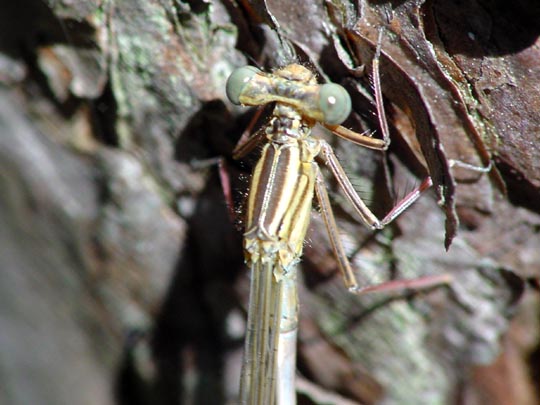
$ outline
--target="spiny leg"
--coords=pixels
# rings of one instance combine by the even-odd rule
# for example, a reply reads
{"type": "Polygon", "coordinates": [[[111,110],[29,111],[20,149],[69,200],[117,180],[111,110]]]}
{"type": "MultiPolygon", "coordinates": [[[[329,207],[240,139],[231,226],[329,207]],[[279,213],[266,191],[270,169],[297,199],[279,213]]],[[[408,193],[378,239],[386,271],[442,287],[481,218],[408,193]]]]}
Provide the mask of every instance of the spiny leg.
{"type": "Polygon", "coordinates": [[[355,189],[338,160],[331,147],[326,141],[320,139],[321,151],[325,163],[329,168],[341,187],[346,197],[366,224],[373,229],[380,229],[393,220],[416,201],[424,191],[432,185],[431,179],[428,177],[416,188],[403,199],[399,201],[393,209],[381,220],[378,219],[362,200],[355,189]]]}
{"type": "Polygon", "coordinates": [[[331,245],[337,260],[338,265],[343,277],[345,285],[350,291],[356,291],[358,284],[356,278],[347,258],[345,250],[341,242],[339,233],[327,191],[323,176],[320,171],[318,171],[315,186],[315,192],[319,203],[322,216],[326,226],[331,245]]]}
{"type": "Polygon", "coordinates": [[[448,162],[450,167],[458,167],[481,173],[488,173],[492,170],[493,166],[492,161],[490,161],[488,165],[484,167],[485,166],[478,166],[455,159],[449,159],[448,162]]]}
{"type": "MultiPolygon", "coordinates": [[[[383,28],[380,28],[376,48],[372,63],[372,77],[377,115],[383,139],[386,145],[385,149],[390,145],[390,139],[388,123],[385,112],[382,92],[381,85],[379,63],[380,65],[380,58],[382,47],[383,28]]],[[[450,167],[458,167],[481,173],[489,173],[493,166],[491,160],[487,166],[479,166],[464,162],[457,159],[449,159],[448,162],[450,167]]]]}
{"type": "Polygon", "coordinates": [[[382,136],[382,139],[374,138],[368,135],[358,133],[350,130],[340,125],[334,125],[322,124],[328,129],[338,136],[349,141],[371,149],[380,150],[387,150],[390,143],[390,137],[388,124],[385,112],[382,92],[380,82],[380,72],[379,65],[382,43],[382,30],[380,30],[375,53],[372,63],[372,79],[374,91],[376,111],[382,136]]]}
{"type": "MultiPolygon", "coordinates": [[[[265,133],[264,132],[264,127],[251,134],[252,129],[260,117],[265,107],[259,107],[256,111],[245,130],[238,141],[233,150],[233,159],[239,159],[247,155],[263,141],[265,133]]],[[[227,206],[231,222],[235,221],[236,217],[232,195],[230,176],[227,167],[226,161],[221,157],[218,161],[218,172],[220,181],[227,206]]]]}
{"type": "Polygon", "coordinates": [[[238,159],[243,157],[247,155],[264,139],[265,135],[265,126],[255,132],[256,133],[250,134],[253,128],[259,119],[264,109],[264,106],[258,108],[249,123],[246,129],[242,134],[235,147],[233,151],[233,158],[238,159]]]}
{"type": "Polygon", "coordinates": [[[387,149],[388,145],[384,140],[379,139],[371,137],[371,136],[358,133],[340,125],[331,125],[322,123],[322,125],[331,131],[336,135],[346,140],[354,143],[358,145],[372,149],[379,150],[383,151],[387,149]]]}
{"type": "MultiPolygon", "coordinates": [[[[396,204],[394,208],[380,221],[369,209],[358,195],[334,153],[330,145],[325,141],[321,141],[321,151],[326,163],[338,181],[347,198],[367,225],[374,229],[380,229],[392,221],[416,201],[420,196],[422,192],[432,186],[432,179],[428,177],[416,188],[396,204]]],[[[379,29],[379,34],[375,53],[372,64],[373,82],[378,119],[382,134],[383,139],[376,139],[347,129],[341,126],[325,126],[339,136],[350,141],[369,148],[383,151],[387,149],[390,143],[390,137],[388,125],[384,108],[383,97],[380,82],[379,62],[381,53],[383,31],[379,29]]]]}
{"type": "Polygon", "coordinates": [[[230,221],[234,223],[235,217],[234,204],[232,196],[232,190],[229,172],[227,168],[226,162],[222,157],[218,162],[218,173],[220,181],[221,186],[227,207],[230,221]]]}
{"type": "Polygon", "coordinates": [[[382,45],[382,38],[383,30],[380,28],[375,54],[372,63],[372,79],[378,120],[382,135],[387,149],[390,143],[390,137],[388,124],[384,107],[380,76],[379,63],[382,45]]]}
{"type": "Polygon", "coordinates": [[[449,285],[452,281],[452,276],[448,274],[437,275],[422,277],[414,279],[389,281],[381,284],[365,287],[360,287],[348,259],[344,248],[340,238],[339,232],[332,209],[322,174],[319,170],[315,187],[316,195],[319,202],[322,216],[326,226],[332,248],[336,257],[338,266],[344,280],[345,285],[349,291],[358,294],[370,292],[384,292],[414,290],[419,290],[432,288],[438,286],[449,285]]]}

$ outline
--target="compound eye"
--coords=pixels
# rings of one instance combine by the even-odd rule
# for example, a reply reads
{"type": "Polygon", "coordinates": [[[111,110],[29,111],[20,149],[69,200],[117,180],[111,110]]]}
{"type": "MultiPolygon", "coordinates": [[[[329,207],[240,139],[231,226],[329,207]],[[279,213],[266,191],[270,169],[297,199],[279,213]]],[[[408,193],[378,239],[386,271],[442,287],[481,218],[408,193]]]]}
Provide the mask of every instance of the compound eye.
{"type": "Polygon", "coordinates": [[[331,83],[321,85],[319,96],[320,94],[319,106],[323,114],[325,123],[333,125],[339,125],[347,118],[351,110],[351,100],[349,95],[343,87],[337,84],[331,83]]]}
{"type": "Polygon", "coordinates": [[[232,103],[237,105],[241,104],[239,99],[243,91],[245,86],[251,79],[254,75],[262,73],[257,68],[250,66],[244,66],[236,69],[232,72],[227,81],[226,88],[226,92],[227,96],[232,103]]]}

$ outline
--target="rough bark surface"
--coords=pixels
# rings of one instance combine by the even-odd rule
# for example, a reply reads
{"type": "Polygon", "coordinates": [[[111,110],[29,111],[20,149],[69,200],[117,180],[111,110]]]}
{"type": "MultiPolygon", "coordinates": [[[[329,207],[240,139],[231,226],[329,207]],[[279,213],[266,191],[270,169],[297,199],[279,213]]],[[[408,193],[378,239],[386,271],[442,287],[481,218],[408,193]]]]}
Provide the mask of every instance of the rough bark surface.
{"type": "Polygon", "coordinates": [[[329,138],[363,196],[378,215],[386,214],[396,199],[429,174],[435,186],[394,223],[376,234],[364,229],[329,177],[328,182],[345,243],[362,284],[446,273],[453,277],[452,285],[419,294],[353,296],[344,290],[320,216],[314,211],[302,265],[298,395],[300,404],[539,404],[540,352],[540,91],[540,8],[536,1],[452,0],[358,1],[261,1],[95,0],[50,1],[26,0],[1,4],[0,8],[0,404],[235,404],[240,365],[248,281],[241,250],[241,211],[252,161],[232,161],[231,151],[251,115],[225,98],[225,81],[234,68],[250,63],[268,70],[295,61],[310,65],[321,77],[345,85],[353,98],[353,111],[345,126],[378,134],[371,82],[371,61],[381,31],[381,82],[393,139],[390,150],[384,155],[329,138]],[[232,183],[236,223],[229,216],[218,174],[217,159],[225,161],[232,183]]]}

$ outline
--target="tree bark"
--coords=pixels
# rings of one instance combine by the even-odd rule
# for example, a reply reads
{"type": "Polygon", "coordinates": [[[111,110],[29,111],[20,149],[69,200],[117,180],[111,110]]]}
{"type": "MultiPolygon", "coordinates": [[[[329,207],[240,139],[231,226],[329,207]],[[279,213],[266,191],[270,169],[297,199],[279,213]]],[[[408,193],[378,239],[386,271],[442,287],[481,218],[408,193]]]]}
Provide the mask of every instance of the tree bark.
{"type": "Polygon", "coordinates": [[[342,236],[358,276],[363,284],[449,273],[452,284],[419,293],[352,295],[343,286],[321,218],[314,209],[302,264],[298,396],[304,404],[539,404],[540,280],[540,73],[540,10],[535,2],[405,0],[388,2],[172,1],[23,1],[0,5],[0,176],[0,402],[12,404],[234,404],[239,379],[248,279],[242,256],[242,208],[253,158],[235,162],[230,154],[252,113],[227,101],[224,85],[233,68],[251,63],[268,70],[296,61],[316,70],[321,80],[343,84],[351,94],[354,109],[345,126],[380,136],[373,98],[371,61],[381,34],[381,83],[393,141],[385,155],[334,139],[322,130],[315,132],[330,141],[371,208],[382,218],[398,199],[429,174],[435,186],[385,230],[374,233],[364,228],[328,177],[342,236]],[[229,217],[217,162],[223,161],[232,182],[235,220],[229,217]]]}

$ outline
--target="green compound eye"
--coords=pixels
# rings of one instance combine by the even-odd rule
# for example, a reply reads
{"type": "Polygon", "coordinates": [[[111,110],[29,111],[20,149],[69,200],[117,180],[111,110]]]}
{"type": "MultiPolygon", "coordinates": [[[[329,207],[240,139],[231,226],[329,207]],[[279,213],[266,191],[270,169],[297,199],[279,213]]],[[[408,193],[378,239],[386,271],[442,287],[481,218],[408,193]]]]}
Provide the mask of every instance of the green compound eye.
{"type": "Polygon", "coordinates": [[[324,120],[327,124],[338,125],[342,123],[348,116],[351,110],[351,100],[349,95],[345,89],[341,86],[333,83],[330,83],[321,85],[319,96],[320,94],[319,106],[324,116],[324,120]]]}
{"type": "Polygon", "coordinates": [[[232,103],[237,105],[241,104],[239,99],[247,82],[249,82],[254,75],[262,73],[257,68],[250,66],[244,66],[236,69],[232,72],[227,81],[226,88],[226,92],[227,96],[232,103]]]}

